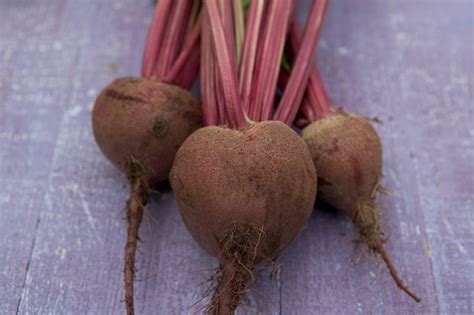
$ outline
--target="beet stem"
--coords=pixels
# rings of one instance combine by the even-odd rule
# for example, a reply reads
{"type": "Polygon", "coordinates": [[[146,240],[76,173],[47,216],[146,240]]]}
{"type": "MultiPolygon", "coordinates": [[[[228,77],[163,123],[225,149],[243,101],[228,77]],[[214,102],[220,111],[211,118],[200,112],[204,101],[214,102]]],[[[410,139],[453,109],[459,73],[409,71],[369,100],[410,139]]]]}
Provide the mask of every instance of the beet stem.
{"type": "Polygon", "coordinates": [[[249,106],[251,110],[250,117],[256,121],[270,120],[273,114],[273,107],[278,78],[279,71],[283,53],[286,36],[291,16],[295,6],[296,1],[292,0],[286,1],[270,1],[266,12],[264,30],[260,37],[258,44],[257,58],[256,67],[252,84],[251,102],[249,106]]]}
{"type": "Polygon", "coordinates": [[[231,65],[237,75],[238,68],[237,66],[236,47],[235,40],[236,38],[234,32],[234,22],[233,5],[230,0],[220,0],[219,4],[220,14],[222,21],[226,40],[227,48],[229,52],[231,65]]]}
{"type": "MultiPolygon", "coordinates": [[[[334,111],[325,86],[315,62],[311,72],[306,93],[306,102],[300,106],[302,106],[302,112],[310,112],[305,108],[310,107],[315,116],[313,117],[305,117],[310,121],[326,116],[334,111]]],[[[295,16],[290,27],[290,44],[293,55],[296,55],[301,46],[302,36],[303,36],[298,22],[295,16]]]]}
{"type": "Polygon", "coordinates": [[[184,66],[189,60],[191,54],[199,44],[199,38],[201,33],[202,23],[202,14],[200,14],[197,21],[195,26],[192,30],[188,35],[184,46],[176,60],[169,71],[165,74],[164,81],[170,83],[174,83],[179,73],[183,70],[184,66]]]}
{"type": "Polygon", "coordinates": [[[422,300],[412,291],[408,287],[402,280],[399,275],[390,257],[386,251],[380,237],[379,237],[371,244],[371,248],[380,254],[386,265],[393,279],[396,283],[398,287],[418,303],[422,300]]]}
{"type": "Polygon", "coordinates": [[[242,49],[243,40],[245,32],[244,11],[243,6],[241,0],[233,0],[232,4],[233,6],[234,30],[235,28],[235,46],[236,60],[236,64],[238,65],[240,64],[242,49]]]}
{"type": "Polygon", "coordinates": [[[167,18],[172,5],[172,0],[161,0],[156,7],[154,16],[150,27],[143,58],[142,71],[142,76],[147,77],[151,77],[153,73],[162,42],[162,39],[164,35],[164,29],[167,22],[167,18]]]}
{"type": "Polygon", "coordinates": [[[207,11],[203,10],[202,30],[201,41],[201,69],[200,73],[201,87],[202,110],[203,116],[203,122],[204,126],[212,126],[221,123],[219,119],[219,112],[216,93],[215,69],[214,54],[211,39],[211,33],[207,11]]]}
{"type": "Polygon", "coordinates": [[[132,167],[129,166],[127,170],[131,186],[131,190],[129,198],[127,202],[127,219],[128,223],[126,244],[125,249],[124,279],[125,291],[125,300],[127,315],[134,315],[134,285],[135,259],[137,246],[139,226],[142,220],[145,205],[148,201],[148,188],[140,176],[136,176],[133,173],[132,167]]]}
{"type": "Polygon", "coordinates": [[[233,62],[234,54],[229,49],[229,45],[226,38],[226,33],[219,9],[218,3],[215,1],[206,0],[205,2],[210,23],[209,23],[212,34],[212,39],[214,46],[216,56],[217,66],[220,76],[220,80],[222,87],[223,96],[230,128],[243,130],[249,127],[241,102],[238,91],[237,80],[237,75],[236,71],[235,60],[233,62]]]}
{"type": "Polygon", "coordinates": [[[173,7],[170,13],[169,20],[164,31],[163,43],[160,49],[160,54],[155,65],[153,74],[160,78],[164,78],[171,67],[173,62],[176,58],[176,53],[178,48],[180,36],[180,32],[185,32],[186,28],[184,27],[187,16],[190,12],[191,8],[187,1],[175,1],[173,7]]]}
{"type": "Polygon", "coordinates": [[[190,55],[188,62],[184,66],[182,70],[174,81],[176,85],[180,86],[188,91],[192,87],[195,82],[198,75],[200,66],[199,62],[200,58],[200,53],[199,49],[197,50],[193,50],[190,55]]]}
{"type": "Polygon", "coordinates": [[[191,7],[191,12],[189,18],[187,29],[186,33],[188,34],[192,32],[198,22],[202,17],[201,2],[201,0],[193,0],[193,3],[191,7]]]}
{"type": "Polygon", "coordinates": [[[300,49],[296,57],[291,74],[279,105],[274,117],[275,120],[279,120],[289,125],[291,125],[296,116],[299,107],[304,94],[311,71],[311,67],[316,44],[319,37],[320,31],[327,5],[327,0],[322,0],[313,2],[311,10],[300,47],[300,49]]]}
{"type": "Polygon", "coordinates": [[[244,40],[241,55],[241,59],[239,75],[239,90],[243,101],[244,109],[249,112],[250,95],[252,87],[252,83],[254,72],[254,67],[256,59],[256,55],[258,44],[259,35],[261,32],[261,27],[260,27],[262,20],[264,8],[264,1],[251,1],[250,4],[245,32],[244,40]]]}

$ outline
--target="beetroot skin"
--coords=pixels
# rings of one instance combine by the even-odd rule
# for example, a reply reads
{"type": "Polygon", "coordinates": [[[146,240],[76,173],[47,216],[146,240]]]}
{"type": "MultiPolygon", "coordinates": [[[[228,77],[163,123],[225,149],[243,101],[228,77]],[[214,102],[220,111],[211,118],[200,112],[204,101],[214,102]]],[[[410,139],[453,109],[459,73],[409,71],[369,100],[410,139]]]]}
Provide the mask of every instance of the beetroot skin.
{"type": "Polygon", "coordinates": [[[346,210],[352,217],[356,214],[359,208],[369,201],[373,201],[373,195],[382,173],[382,148],[380,140],[376,132],[368,121],[355,114],[349,114],[341,112],[331,115],[313,122],[302,131],[302,136],[308,146],[318,173],[318,198],[330,204],[336,208],[346,210]]]}
{"type": "Polygon", "coordinates": [[[98,145],[106,157],[127,176],[130,186],[130,194],[127,204],[127,215],[128,225],[125,252],[124,282],[125,288],[125,302],[127,314],[134,315],[134,302],[133,297],[134,285],[134,264],[139,228],[142,218],[144,209],[149,199],[149,185],[167,179],[177,150],[184,140],[195,130],[201,126],[201,114],[197,103],[189,93],[181,88],[152,79],[128,77],[115,80],[102,91],[96,101],[92,114],[92,123],[94,135],[98,145]]]}
{"type": "Polygon", "coordinates": [[[317,181],[316,172],[307,148],[302,139],[292,130],[281,122],[268,121],[255,124],[246,130],[242,131],[216,126],[202,128],[193,133],[183,144],[177,154],[170,176],[170,181],[175,193],[179,208],[184,221],[191,234],[201,247],[211,254],[219,258],[221,264],[219,281],[209,312],[217,314],[229,314],[238,306],[245,287],[251,276],[250,270],[261,261],[274,259],[289,242],[295,238],[307,221],[312,211],[315,198],[317,181]]]}
{"type": "Polygon", "coordinates": [[[177,86],[164,83],[154,79],[129,77],[115,80],[104,89],[97,98],[92,115],[92,122],[94,134],[97,143],[104,154],[115,166],[124,171],[130,156],[134,156],[145,168],[148,182],[152,183],[167,179],[176,153],[179,147],[192,132],[201,126],[201,116],[200,109],[196,101],[189,92],[177,86]]]}
{"type": "Polygon", "coordinates": [[[351,113],[338,112],[314,121],[302,131],[302,136],[309,148],[313,161],[318,172],[318,199],[348,213],[354,224],[358,228],[362,241],[371,249],[380,254],[387,266],[391,275],[399,287],[416,301],[420,301],[419,297],[415,294],[404,284],[384,248],[385,239],[381,230],[378,210],[376,206],[376,194],[381,188],[379,184],[382,174],[382,146],[378,134],[369,122],[361,116],[351,113]]]}

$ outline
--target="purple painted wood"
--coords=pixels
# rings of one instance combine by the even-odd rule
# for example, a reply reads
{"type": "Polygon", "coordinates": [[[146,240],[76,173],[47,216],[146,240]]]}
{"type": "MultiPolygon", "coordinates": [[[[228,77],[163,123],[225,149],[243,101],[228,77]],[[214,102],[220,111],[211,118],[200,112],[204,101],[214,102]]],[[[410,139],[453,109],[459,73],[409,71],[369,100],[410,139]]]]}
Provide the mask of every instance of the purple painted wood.
{"type": "Polygon", "coordinates": [[[347,219],[328,213],[316,212],[308,228],[295,245],[287,251],[283,259],[285,266],[282,281],[282,314],[306,314],[311,307],[316,313],[472,313],[474,297],[474,248],[472,239],[474,224],[472,213],[474,156],[472,115],[473,25],[472,1],[359,1],[356,6],[352,1],[333,1],[330,6],[318,53],[318,61],[335,103],[364,114],[381,118],[386,124],[377,127],[381,134],[385,150],[384,185],[392,190],[392,196],[381,198],[383,227],[390,235],[388,248],[403,277],[424,300],[418,306],[399,292],[378,260],[363,256],[359,264],[350,264],[350,258],[360,251],[353,251],[350,241],[356,237],[347,219]]]}
{"type": "MultiPolygon", "coordinates": [[[[344,215],[325,211],[316,211],[301,236],[281,257],[282,271],[278,279],[270,279],[268,273],[262,273],[250,295],[253,302],[239,313],[292,314],[330,313],[472,313],[474,297],[474,222],[472,211],[474,190],[473,99],[473,4],[470,0],[354,1],[331,1],[320,45],[318,62],[335,103],[364,114],[381,118],[386,124],[378,126],[385,148],[385,185],[393,191],[391,196],[381,198],[383,226],[390,236],[388,248],[403,277],[424,299],[421,305],[415,305],[395,287],[379,260],[351,244],[356,235],[344,215]],[[359,264],[350,263],[360,256],[359,264]]],[[[122,260],[125,225],[123,207],[127,191],[126,183],[100,154],[91,136],[90,111],[96,92],[114,77],[138,73],[143,45],[153,6],[150,0],[83,1],[0,1],[0,313],[123,313],[122,260]]],[[[217,263],[196,246],[182,224],[172,194],[168,192],[153,201],[141,230],[142,242],[138,256],[137,311],[141,314],[199,313],[205,302],[192,305],[201,298],[206,286],[198,285],[211,275],[217,263]]]]}

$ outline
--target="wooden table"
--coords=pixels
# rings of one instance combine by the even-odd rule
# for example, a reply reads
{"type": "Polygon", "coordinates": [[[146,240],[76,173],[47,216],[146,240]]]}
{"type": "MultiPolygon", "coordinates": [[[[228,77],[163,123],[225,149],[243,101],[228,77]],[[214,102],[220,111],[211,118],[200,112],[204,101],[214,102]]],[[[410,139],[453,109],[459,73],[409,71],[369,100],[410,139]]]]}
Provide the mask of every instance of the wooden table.
{"type": "MultiPolygon", "coordinates": [[[[424,300],[418,306],[398,290],[380,261],[352,242],[357,236],[346,216],[317,209],[302,234],[286,251],[279,261],[282,265],[280,276],[271,280],[267,271],[261,272],[252,292],[250,306],[240,308],[241,313],[300,314],[352,314],[357,313],[390,314],[441,313],[472,314],[474,297],[474,211],[473,35],[473,0],[333,0],[330,5],[318,51],[318,64],[335,103],[368,116],[377,116],[385,123],[377,126],[385,148],[384,185],[392,190],[392,195],[380,199],[383,228],[390,237],[388,248],[402,276],[424,300]]],[[[138,74],[144,41],[153,10],[151,0],[2,0],[0,4],[0,314],[123,314],[122,263],[125,229],[123,207],[128,189],[125,180],[100,154],[91,134],[90,111],[98,91],[115,77],[138,74]]],[[[205,281],[217,263],[197,246],[183,227],[171,191],[154,200],[142,226],[137,268],[136,306],[139,314],[183,314],[199,312],[204,304],[200,299],[206,287],[205,281]]]]}

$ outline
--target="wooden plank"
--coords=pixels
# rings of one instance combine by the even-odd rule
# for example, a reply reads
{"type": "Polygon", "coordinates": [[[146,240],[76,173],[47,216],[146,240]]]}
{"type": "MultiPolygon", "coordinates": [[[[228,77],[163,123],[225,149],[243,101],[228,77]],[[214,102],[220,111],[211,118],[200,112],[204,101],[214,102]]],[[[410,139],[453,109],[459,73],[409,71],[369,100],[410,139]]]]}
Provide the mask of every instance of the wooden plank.
{"type": "MultiPolygon", "coordinates": [[[[65,313],[102,310],[106,313],[122,310],[121,295],[121,264],[122,240],[116,237],[119,233],[117,226],[123,226],[121,209],[125,187],[117,187],[121,179],[101,157],[92,139],[90,128],[90,110],[98,88],[117,75],[122,75],[138,68],[141,52],[134,47],[138,44],[142,47],[152,4],[142,1],[139,5],[134,1],[118,1],[108,3],[61,1],[64,5],[54,18],[59,20],[56,32],[41,31],[42,41],[47,43],[45,54],[40,54],[35,62],[45,62],[41,68],[52,69],[52,75],[69,86],[57,85],[56,89],[68,91],[71,95],[66,99],[53,98],[50,102],[65,110],[50,118],[60,129],[59,138],[53,142],[54,153],[46,159],[53,166],[45,168],[50,179],[45,182],[46,192],[35,244],[31,257],[30,266],[19,309],[20,313],[65,313]],[[62,68],[50,68],[48,53],[62,64],[62,68]],[[101,178],[108,182],[108,191],[95,186],[102,183],[101,178]],[[108,167],[105,175],[99,172],[96,163],[108,167]],[[110,243],[115,244],[111,248],[120,249],[120,253],[109,253],[110,243]],[[129,27],[134,19],[137,27],[129,27]],[[115,181],[110,182],[110,174],[115,181]],[[87,199],[84,194],[95,199],[87,199]]],[[[22,14],[39,6],[32,4],[28,8],[21,7],[17,9],[22,14]]],[[[41,89],[36,95],[43,95],[48,92],[41,89]]]]}
{"type": "MultiPolygon", "coordinates": [[[[436,283],[437,294],[441,313],[450,314],[472,314],[474,310],[474,216],[473,212],[474,192],[474,118],[472,110],[474,104],[473,93],[474,47],[472,43],[474,24],[474,7],[472,1],[455,1],[451,3],[443,2],[429,11],[439,23],[432,27],[425,41],[427,46],[440,48],[438,54],[433,54],[426,50],[420,53],[412,49],[407,53],[415,59],[419,69],[406,75],[402,97],[410,102],[418,100],[417,111],[409,118],[412,123],[417,125],[416,136],[412,140],[414,149],[413,164],[417,173],[416,180],[420,195],[420,202],[424,210],[424,215],[429,243],[427,250],[431,255],[433,272],[436,283]]],[[[416,21],[410,20],[407,28],[414,28],[416,21]]]]}
{"type": "Polygon", "coordinates": [[[282,314],[307,314],[310,309],[316,313],[382,313],[387,314],[410,313],[472,313],[473,289],[473,268],[472,249],[473,223],[472,216],[473,176],[472,115],[472,82],[473,56],[472,45],[468,44],[472,37],[472,1],[368,1],[362,2],[331,2],[318,53],[321,70],[336,104],[342,104],[365,115],[378,116],[386,123],[378,128],[385,147],[385,178],[383,184],[393,190],[393,195],[383,199],[382,218],[383,227],[390,235],[388,248],[401,273],[411,286],[423,297],[422,305],[416,305],[398,291],[385,270],[378,271],[379,261],[365,258],[355,267],[349,261],[354,252],[349,241],[356,236],[344,227],[348,220],[332,214],[320,212],[314,215],[308,229],[283,258],[284,268],[282,283],[282,314]]]}
{"type": "MultiPolygon", "coordinates": [[[[57,35],[54,25],[57,21],[54,14],[46,20],[44,16],[61,11],[61,1],[49,1],[40,7],[18,2],[0,2],[0,223],[0,289],[1,313],[12,314],[17,311],[29,266],[40,214],[43,207],[43,196],[50,166],[62,111],[60,104],[67,100],[71,87],[67,80],[60,79],[58,75],[64,68],[71,68],[73,62],[63,55],[51,56],[57,52],[58,44],[52,41],[44,42],[46,31],[51,39],[57,35]],[[37,65],[38,58],[44,63],[37,65]]],[[[74,57],[73,51],[68,57],[74,57]]]]}
{"type": "Polygon", "coordinates": [[[38,213],[42,203],[44,190],[38,187],[32,182],[17,181],[11,180],[6,181],[1,178],[0,183],[1,190],[0,197],[0,218],[1,222],[0,231],[0,290],[1,310],[2,314],[12,314],[16,312],[20,302],[20,297],[24,286],[26,273],[29,267],[30,256],[34,241],[35,233],[38,223],[38,213]]]}

